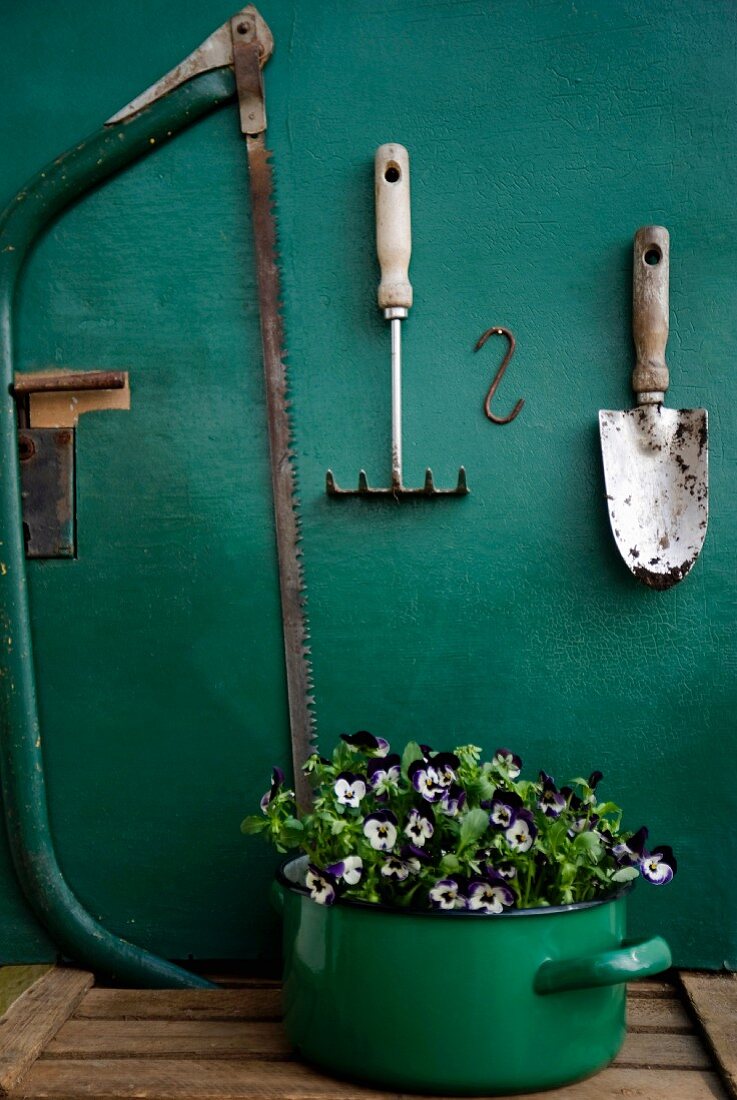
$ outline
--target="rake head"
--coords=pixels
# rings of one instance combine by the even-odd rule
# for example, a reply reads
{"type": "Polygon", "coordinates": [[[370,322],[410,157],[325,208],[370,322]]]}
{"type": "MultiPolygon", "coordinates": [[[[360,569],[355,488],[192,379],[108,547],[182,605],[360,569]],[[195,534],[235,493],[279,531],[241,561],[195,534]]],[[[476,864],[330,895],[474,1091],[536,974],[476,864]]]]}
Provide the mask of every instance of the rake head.
{"type": "Polygon", "coordinates": [[[465,467],[459,467],[457,486],[451,489],[442,489],[435,486],[431,468],[426,468],[424,484],[421,488],[412,488],[404,486],[399,478],[394,478],[390,487],[380,488],[370,488],[364,469],[359,472],[357,489],[343,489],[338,486],[330,469],[326,473],[326,491],[329,496],[377,497],[382,496],[396,499],[444,496],[466,496],[469,492],[466,477],[465,467]]]}

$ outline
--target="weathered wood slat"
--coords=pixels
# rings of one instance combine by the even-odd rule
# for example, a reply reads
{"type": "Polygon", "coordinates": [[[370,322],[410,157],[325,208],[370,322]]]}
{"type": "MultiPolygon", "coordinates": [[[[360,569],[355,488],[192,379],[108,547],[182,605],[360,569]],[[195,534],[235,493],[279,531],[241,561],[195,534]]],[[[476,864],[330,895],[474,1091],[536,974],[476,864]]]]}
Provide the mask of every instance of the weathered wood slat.
{"type": "Polygon", "coordinates": [[[91,989],[79,1005],[75,1014],[76,1018],[101,1019],[226,1019],[276,1020],[281,1018],[281,990],[279,986],[215,990],[157,990],[91,989]]]}
{"type": "MultiPolygon", "coordinates": [[[[159,990],[147,991],[120,989],[91,988],[77,1008],[74,1017],[88,1019],[209,1019],[280,1020],[282,1013],[281,991],[278,986],[258,989],[242,988],[213,991],[199,990],[159,990]]],[[[628,1024],[632,1029],[687,1032],[693,1030],[693,1024],[678,999],[674,997],[628,998],[628,1024]]]]}
{"type": "Polygon", "coordinates": [[[642,1031],[662,1033],[689,1033],[694,1031],[693,1023],[679,998],[629,998],[627,1005],[627,1023],[629,1031],[642,1031]]]}
{"type": "Polygon", "coordinates": [[[43,975],[13,1003],[0,1020],[0,1096],[6,1096],[15,1088],[49,1041],[72,1012],[93,981],[93,976],[85,971],[54,968],[43,975]]]}
{"type": "Polygon", "coordinates": [[[705,1040],[722,1074],[725,1085],[731,1097],[737,1098],[737,975],[690,972],[681,972],[680,977],[682,986],[703,1031],[705,1040]]]}
{"type": "Polygon", "coordinates": [[[184,1059],[232,1058],[251,1059],[285,1059],[291,1056],[291,1048],[280,1023],[256,1021],[168,1020],[95,1020],[73,1019],[66,1022],[42,1052],[44,1058],[134,1058],[178,1057],[184,1059]]]}
{"type": "MultiPolygon", "coordinates": [[[[46,1047],[43,1057],[53,1058],[180,1057],[184,1059],[229,1058],[279,1059],[290,1056],[290,1047],[279,1023],[261,1022],[194,1020],[91,1020],[73,1019],[66,1022],[46,1047]]],[[[696,1036],[691,1034],[651,1033],[630,1033],[615,1063],[632,1067],[659,1067],[701,1069],[710,1069],[709,1056],[696,1036]]]]}
{"type": "MultiPolygon", "coordinates": [[[[257,1063],[225,1061],[129,1060],[116,1059],[91,1061],[45,1060],[36,1062],[25,1081],[22,1096],[29,1100],[52,1098],[68,1100],[146,1100],[309,1100],[398,1100],[393,1095],[325,1077],[301,1063],[257,1063]]],[[[613,1067],[586,1081],[554,1091],[534,1094],[529,1100],[642,1100],[726,1100],[717,1075],[708,1072],[664,1070],[654,1072],[613,1067]]]]}
{"type": "Polygon", "coordinates": [[[614,1064],[631,1068],[655,1068],[659,1067],[692,1069],[711,1069],[711,1061],[708,1053],[697,1036],[692,1034],[652,1033],[632,1033],[627,1036],[614,1064]]]}
{"type": "Polygon", "coordinates": [[[644,980],[629,983],[627,987],[628,997],[637,998],[650,998],[677,997],[677,990],[672,981],[658,980],[644,980]]]}

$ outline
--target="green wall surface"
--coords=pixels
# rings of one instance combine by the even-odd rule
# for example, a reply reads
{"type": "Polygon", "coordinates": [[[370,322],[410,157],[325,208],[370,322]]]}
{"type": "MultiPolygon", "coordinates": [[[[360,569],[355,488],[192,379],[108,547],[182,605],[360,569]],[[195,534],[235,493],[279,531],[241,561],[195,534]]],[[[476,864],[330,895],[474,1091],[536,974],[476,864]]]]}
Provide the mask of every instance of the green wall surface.
{"type": "MultiPolygon", "coordinates": [[[[632,932],[662,931],[681,966],[737,967],[735,685],[737,403],[733,381],[737,334],[737,9],[725,0],[445,2],[391,0],[375,5],[265,0],[260,7],[277,41],[266,73],[270,145],[275,153],[285,306],[319,731],[326,748],[341,731],[365,727],[392,739],[508,746],[561,780],[599,767],[633,829],[644,822],[679,855],[680,873],[668,890],[638,888],[631,905],[632,932]],[[670,405],[710,409],[711,515],[704,553],[685,582],[662,594],[639,586],[620,560],[608,526],[598,441],[597,409],[631,406],[631,246],[635,228],[654,221],[671,230],[670,405]],[[406,144],[412,164],[414,309],[405,325],[405,481],[419,485],[426,464],[444,486],[466,465],[469,498],[398,503],[326,499],[325,469],[350,486],[363,466],[375,485],[389,479],[389,333],[376,308],[372,153],[385,140],[406,144]],[[514,424],[497,428],[483,417],[482,401],[502,353],[501,339],[473,354],[478,334],[496,323],[513,329],[519,347],[496,399],[503,414],[523,395],[527,404],[514,424]]],[[[275,859],[237,827],[289,750],[245,161],[234,107],[206,120],[75,207],[46,235],[26,271],[19,311],[19,366],[130,369],[133,408],[83,417],[78,438],[79,561],[30,564],[33,619],[54,833],[64,872],[93,913],[114,930],[169,956],[272,958],[275,932],[264,889],[275,859]]],[[[0,44],[0,190],[9,200],[25,179],[166,71],[232,13],[225,0],[148,0],[118,9],[88,1],[5,3],[0,44]]],[[[44,960],[52,950],[22,904],[0,845],[0,962],[44,960]]]]}

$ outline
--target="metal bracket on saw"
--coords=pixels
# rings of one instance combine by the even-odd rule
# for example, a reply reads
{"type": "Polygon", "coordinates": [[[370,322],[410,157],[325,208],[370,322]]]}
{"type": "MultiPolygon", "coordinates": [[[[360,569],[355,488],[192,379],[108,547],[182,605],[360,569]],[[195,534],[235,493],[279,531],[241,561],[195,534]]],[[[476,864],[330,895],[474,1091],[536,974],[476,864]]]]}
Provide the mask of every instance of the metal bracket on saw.
{"type": "Polygon", "coordinates": [[[234,67],[238,89],[242,132],[246,134],[260,134],[266,129],[266,116],[260,71],[273,53],[274,41],[270,30],[254,5],[248,5],[220,27],[185,59],[106,121],[105,126],[112,126],[129,120],[179,86],[206,72],[229,67],[234,67]],[[253,72],[252,55],[257,59],[257,75],[253,72]]]}

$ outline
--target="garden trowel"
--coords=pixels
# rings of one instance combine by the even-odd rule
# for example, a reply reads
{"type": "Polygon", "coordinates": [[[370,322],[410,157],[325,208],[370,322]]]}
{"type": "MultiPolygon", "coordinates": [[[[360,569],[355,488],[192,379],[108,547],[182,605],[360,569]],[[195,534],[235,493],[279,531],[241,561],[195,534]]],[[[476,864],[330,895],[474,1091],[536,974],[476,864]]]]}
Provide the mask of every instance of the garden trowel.
{"type": "Polygon", "coordinates": [[[609,516],[617,547],[632,574],[651,588],[665,590],[682,580],[691,569],[704,543],[708,517],[708,478],[707,413],[705,409],[668,409],[663,404],[670,377],[664,358],[669,328],[669,233],[664,227],[648,226],[637,230],[634,242],[633,299],[633,334],[637,359],[631,380],[638,406],[626,411],[599,410],[599,420],[609,516]]]}

